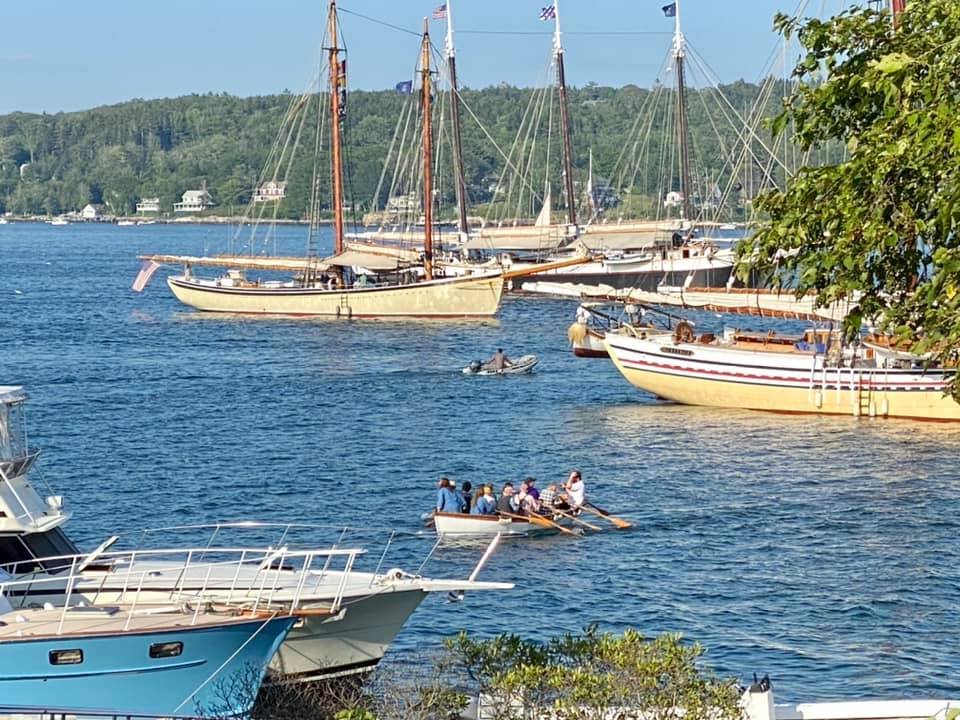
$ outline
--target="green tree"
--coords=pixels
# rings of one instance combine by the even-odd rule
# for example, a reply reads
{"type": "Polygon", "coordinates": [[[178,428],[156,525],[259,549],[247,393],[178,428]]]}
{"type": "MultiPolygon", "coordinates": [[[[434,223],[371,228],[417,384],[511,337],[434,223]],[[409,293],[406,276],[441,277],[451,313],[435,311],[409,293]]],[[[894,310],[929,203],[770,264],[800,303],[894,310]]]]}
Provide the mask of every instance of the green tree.
{"type": "MultiPolygon", "coordinates": [[[[960,95],[957,72],[960,61],[960,5],[954,0],[928,0],[910,3],[896,30],[888,14],[870,9],[852,9],[827,20],[800,20],[778,15],[777,26],[787,36],[796,36],[806,52],[793,74],[800,82],[773,125],[776,132],[792,125],[804,150],[841,142],[848,148],[845,158],[801,170],[784,191],[767,194],[758,204],[771,218],[740,251],[743,272],[752,268],[768,274],[781,286],[794,288],[798,294],[815,293],[821,305],[844,299],[852,305],[845,324],[848,335],[858,334],[863,322],[871,322],[945,363],[956,363],[960,346],[960,128],[960,95]]],[[[954,396],[960,395],[960,384],[953,384],[954,396]]]]}

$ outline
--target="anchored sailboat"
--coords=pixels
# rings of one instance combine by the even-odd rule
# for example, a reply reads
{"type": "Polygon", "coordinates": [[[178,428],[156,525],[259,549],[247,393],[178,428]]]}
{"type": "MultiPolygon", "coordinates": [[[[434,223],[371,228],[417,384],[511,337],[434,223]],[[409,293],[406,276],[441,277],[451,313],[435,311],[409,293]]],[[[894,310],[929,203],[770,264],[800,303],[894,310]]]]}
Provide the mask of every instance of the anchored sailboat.
{"type": "Polygon", "coordinates": [[[336,0],[330,0],[328,20],[329,99],[334,255],[324,259],[309,255],[305,259],[249,257],[198,258],[183,256],[142,256],[147,263],[178,263],[184,265],[185,273],[167,278],[173,294],[184,304],[205,311],[232,313],[359,318],[456,318],[489,317],[498,311],[504,279],[498,268],[482,268],[467,276],[435,279],[432,240],[432,156],[430,49],[429,30],[425,27],[422,43],[421,100],[423,119],[423,204],[426,226],[422,255],[376,247],[351,248],[344,244],[344,201],[342,131],[345,113],[346,75],[343,48],[339,47],[336,0]],[[248,280],[244,270],[264,269],[265,265],[275,270],[294,271],[294,279],[287,281],[248,280]],[[193,275],[194,266],[217,266],[229,268],[225,277],[201,278],[193,275]]]}

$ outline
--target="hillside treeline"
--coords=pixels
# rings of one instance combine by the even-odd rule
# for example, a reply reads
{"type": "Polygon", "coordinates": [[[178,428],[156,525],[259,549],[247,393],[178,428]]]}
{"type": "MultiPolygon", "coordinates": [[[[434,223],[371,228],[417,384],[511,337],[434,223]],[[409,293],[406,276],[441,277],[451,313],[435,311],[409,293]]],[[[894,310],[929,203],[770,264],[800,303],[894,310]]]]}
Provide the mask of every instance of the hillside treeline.
{"type": "MultiPolygon", "coordinates": [[[[0,210],[17,214],[56,214],[81,209],[86,203],[102,203],[115,215],[132,214],[139,198],[159,196],[163,211],[169,213],[184,191],[206,186],[217,204],[214,213],[237,214],[250,199],[292,98],[286,95],[239,98],[221,93],[152,100],[136,100],[79,112],[40,115],[19,113],[0,116],[0,210]]],[[[585,174],[591,151],[595,174],[609,177],[615,165],[629,166],[622,156],[625,147],[644,148],[655,164],[670,165],[675,132],[668,100],[644,133],[630,135],[642,112],[650,112],[650,90],[632,86],[617,88],[590,85],[569,91],[573,142],[578,175],[585,174]]],[[[488,202],[505,162],[487,136],[487,132],[505,152],[512,146],[534,91],[507,86],[461,91],[469,110],[462,125],[468,193],[475,204],[488,202]]],[[[356,92],[349,96],[346,119],[347,193],[358,213],[370,209],[402,108],[412,98],[393,91],[356,92]]],[[[730,107],[743,112],[755,104],[760,90],[756,85],[740,82],[720,88],[729,107],[724,111],[715,90],[689,91],[691,145],[698,179],[721,176],[743,131],[729,124],[730,107]]],[[[312,152],[301,152],[291,171],[288,193],[280,208],[280,216],[299,218],[306,212],[314,163],[312,152]]],[[[645,169],[646,184],[636,192],[665,192],[676,188],[677,179],[649,179],[650,171],[645,169]],[[652,191],[652,184],[668,185],[652,191]]],[[[382,205],[390,188],[382,187],[379,201],[382,205]]],[[[328,183],[328,173],[320,172],[319,183],[328,183]]],[[[452,183],[443,192],[452,196],[452,183]]]]}

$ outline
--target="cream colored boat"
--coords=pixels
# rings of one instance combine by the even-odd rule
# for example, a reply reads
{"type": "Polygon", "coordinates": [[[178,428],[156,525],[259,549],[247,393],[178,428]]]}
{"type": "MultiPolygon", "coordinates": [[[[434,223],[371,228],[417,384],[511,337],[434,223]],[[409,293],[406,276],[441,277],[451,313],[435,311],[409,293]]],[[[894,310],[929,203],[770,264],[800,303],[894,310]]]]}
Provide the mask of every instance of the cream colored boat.
{"type": "Polygon", "coordinates": [[[632,385],[662,398],[684,404],[780,412],[884,417],[944,421],[960,421],[960,405],[944,392],[955,371],[924,368],[921,359],[906,360],[869,348],[838,354],[822,345],[830,338],[808,336],[795,341],[775,336],[694,337],[688,325],[683,322],[675,333],[639,331],[628,327],[606,335],[603,343],[616,367],[632,385]]]}
{"type": "Polygon", "coordinates": [[[473,276],[415,282],[409,284],[329,289],[321,285],[305,286],[293,282],[258,283],[236,278],[198,279],[187,273],[168,278],[168,285],[179,301],[198,310],[211,312],[305,316],[324,316],[350,319],[371,318],[469,318],[493,316],[498,310],[503,288],[503,281],[501,272],[492,272],[473,276]]]}

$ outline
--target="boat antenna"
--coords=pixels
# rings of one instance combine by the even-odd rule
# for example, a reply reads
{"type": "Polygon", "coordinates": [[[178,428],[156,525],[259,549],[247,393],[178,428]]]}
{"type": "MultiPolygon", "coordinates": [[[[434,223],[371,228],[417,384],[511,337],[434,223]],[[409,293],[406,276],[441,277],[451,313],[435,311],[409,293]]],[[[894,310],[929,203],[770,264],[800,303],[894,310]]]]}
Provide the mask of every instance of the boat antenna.
{"type": "Polygon", "coordinates": [[[579,234],[578,230],[572,166],[573,166],[568,104],[564,65],[564,51],[561,40],[559,4],[559,0],[553,0],[553,16],[555,23],[553,50],[557,71],[557,82],[559,98],[563,154],[563,163],[564,185],[566,194],[568,223],[573,229],[574,237],[579,234]]]}
{"type": "Polygon", "coordinates": [[[332,206],[334,229],[334,253],[339,254],[344,251],[343,192],[342,124],[345,113],[346,89],[346,63],[341,61],[340,55],[341,49],[338,45],[336,0],[330,0],[328,17],[329,55],[331,123],[332,206]]]}
{"type": "Polygon", "coordinates": [[[447,0],[445,6],[447,25],[447,30],[444,47],[447,60],[451,97],[451,103],[452,145],[455,176],[455,187],[458,212],[458,231],[460,243],[464,246],[468,239],[467,199],[462,147],[460,104],[456,67],[452,12],[452,0],[447,0]]]}
{"type": "Polygon", "coordinates": [[[432,150],[431,95],[430,55],[431,49],[429,34],[429,19],[424,17],[424,27],[421,51],[421,78],[422,130],[424,217],[424,271],[426,280],[433,280],[433,240],[432,236],[433,224],[432,150]]]}
{"type": "Polygon", "coordinates": [[[674,8],[675,29],[673,47],[673,53],[676,69],[677,98],[678,136],[680,153],[681,189],[683,203],[682,207],[685,220],[693,221],[692,205],[692,195],[690,185],[689,143],[686,101],[685,68],[685,61],[686,41],[681,29],[681,23],[680,0],[675,0],[674,8]]]}

